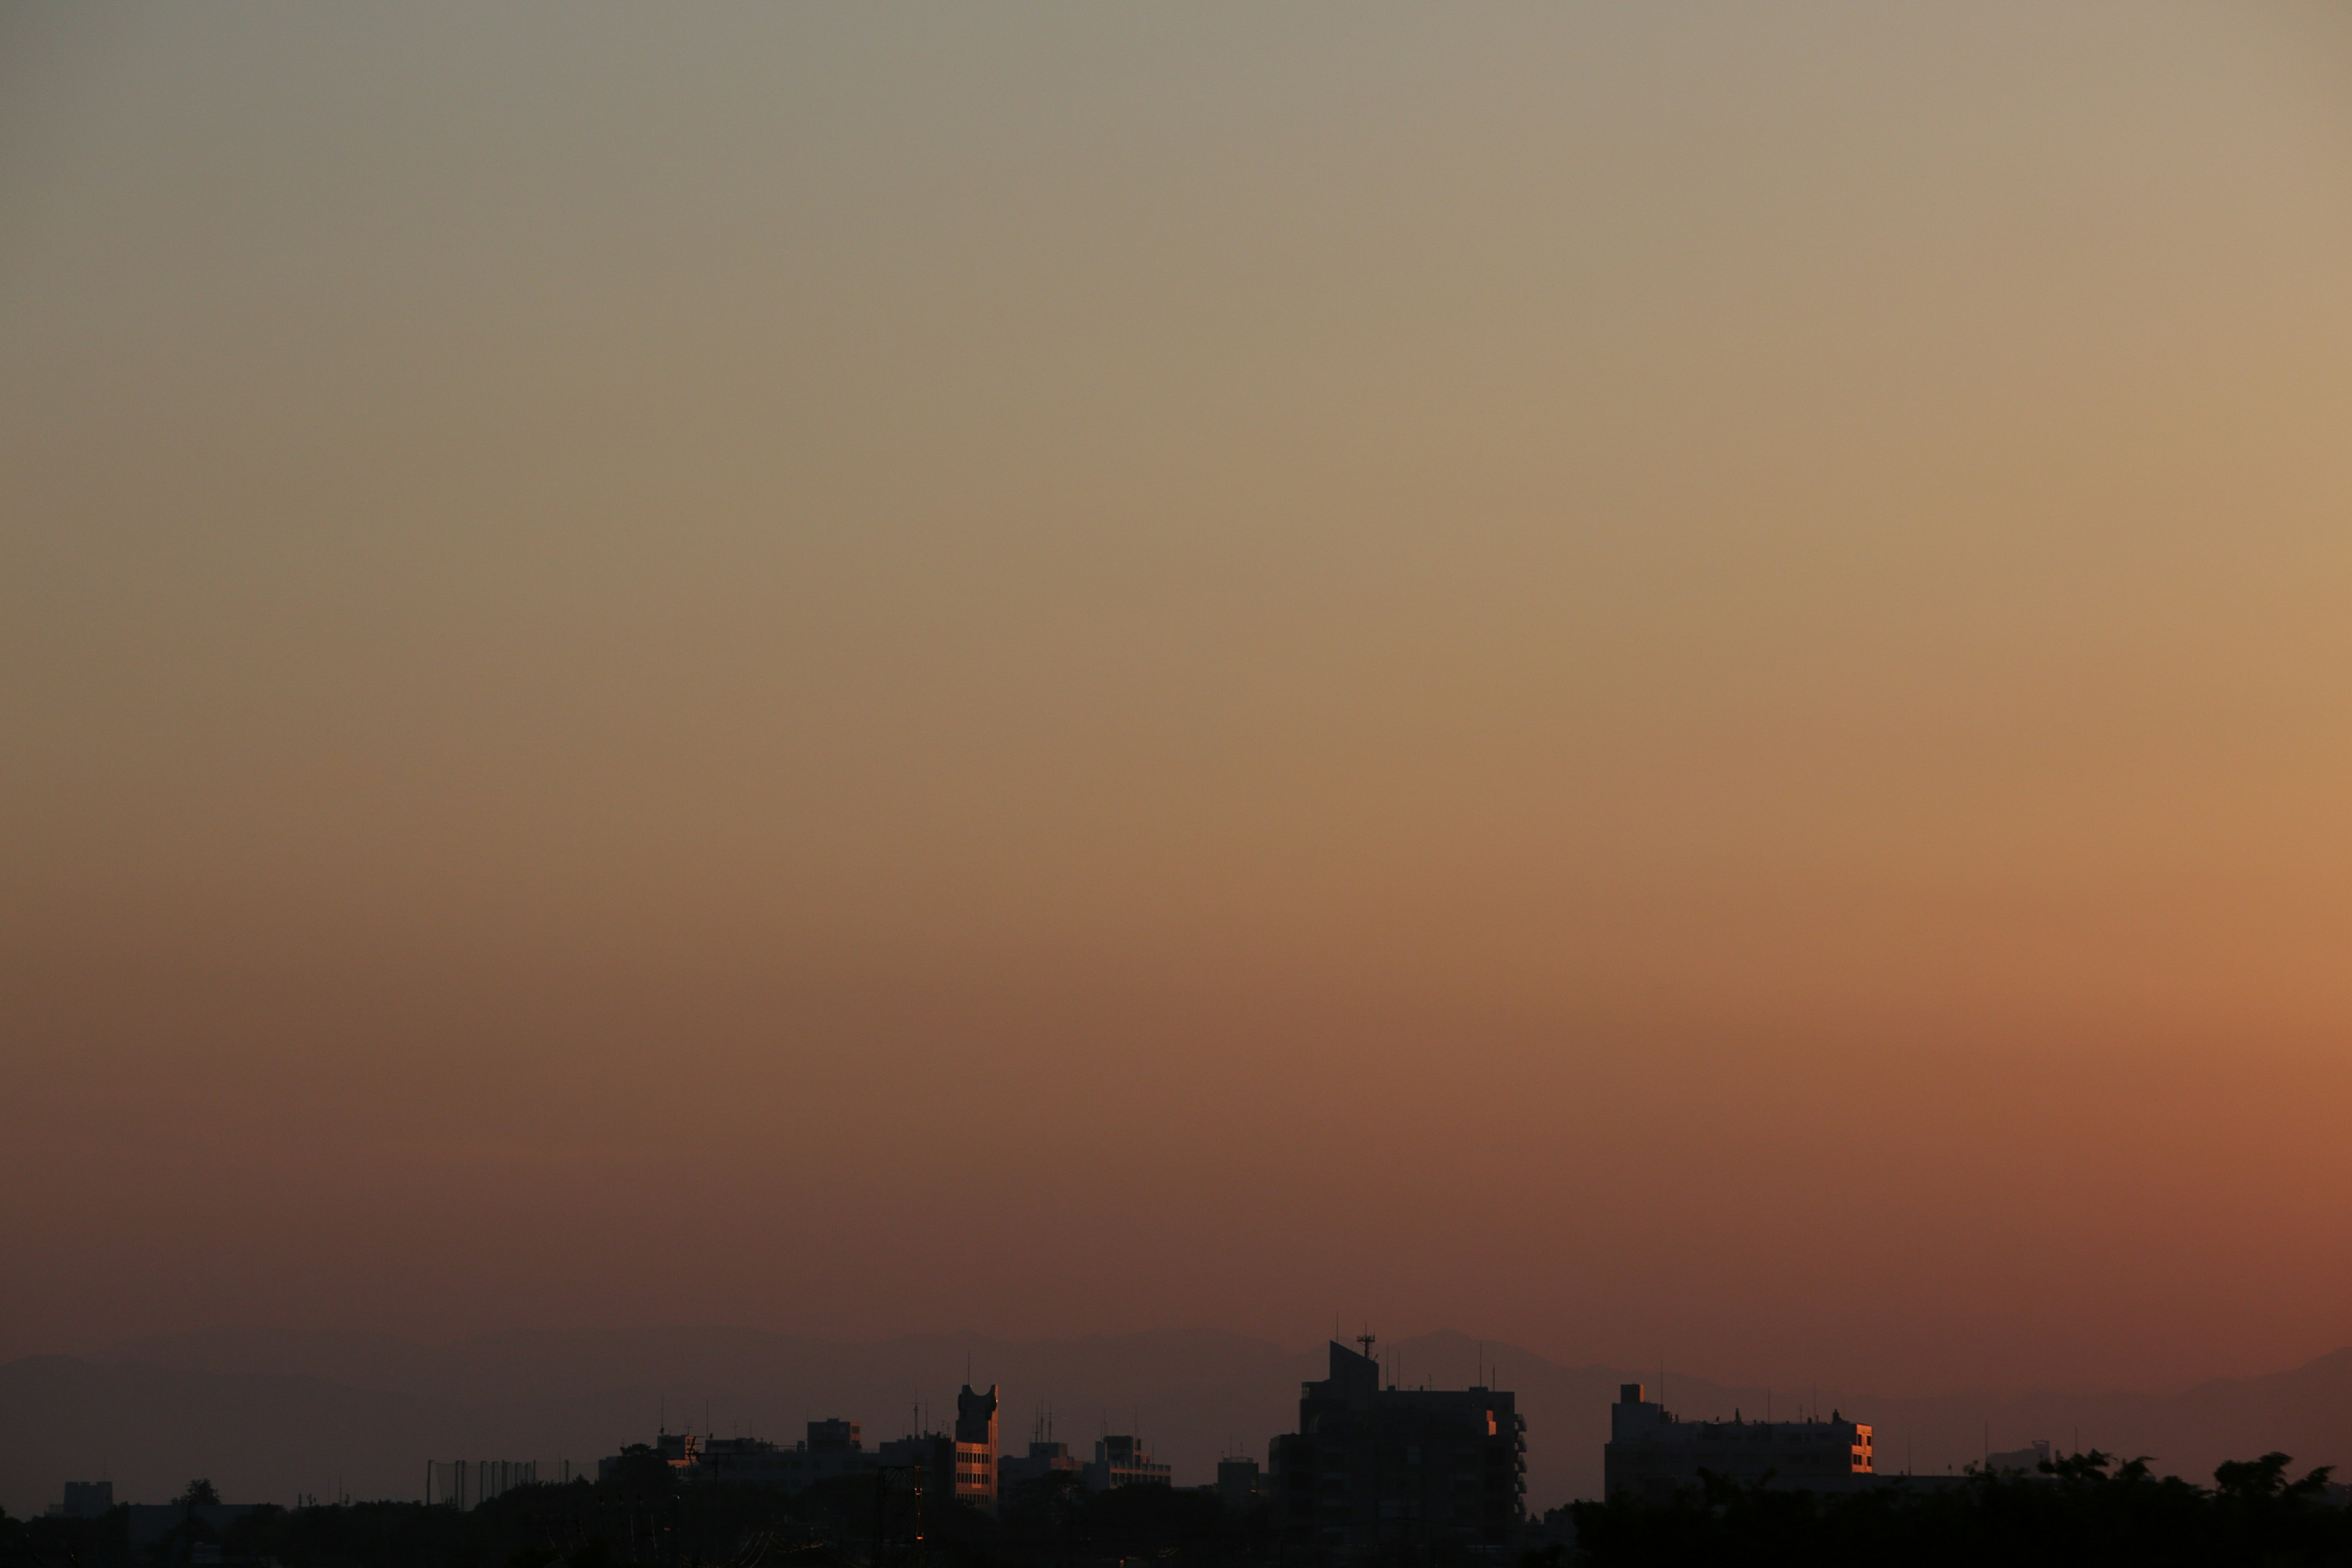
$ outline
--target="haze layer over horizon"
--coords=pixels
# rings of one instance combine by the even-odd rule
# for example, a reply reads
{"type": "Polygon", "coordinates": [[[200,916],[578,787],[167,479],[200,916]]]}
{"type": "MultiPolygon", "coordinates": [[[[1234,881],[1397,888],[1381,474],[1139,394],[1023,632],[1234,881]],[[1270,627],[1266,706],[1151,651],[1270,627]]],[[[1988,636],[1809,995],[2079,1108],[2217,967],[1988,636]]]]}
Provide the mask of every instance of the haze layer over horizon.
{"type": "Polygon", "coordinates": [[[2152,1387],[2289,1366],[2352,1342],[2352,25],[2332,5],[1959,5],[971,7],[17,10],[0,19],[0,1018],[12,1135],[0,1145],[0,1359],[218,1322],[333,1325],[441,1337],[502,1326],[724,1321],[820,1336],[960,1331],[1029,1338],[1200,1322],[1294,1344],[1367,1319],[1399,1335],[1451,1323],[1555,1357],[1792,1385],[2152,1387]]]}

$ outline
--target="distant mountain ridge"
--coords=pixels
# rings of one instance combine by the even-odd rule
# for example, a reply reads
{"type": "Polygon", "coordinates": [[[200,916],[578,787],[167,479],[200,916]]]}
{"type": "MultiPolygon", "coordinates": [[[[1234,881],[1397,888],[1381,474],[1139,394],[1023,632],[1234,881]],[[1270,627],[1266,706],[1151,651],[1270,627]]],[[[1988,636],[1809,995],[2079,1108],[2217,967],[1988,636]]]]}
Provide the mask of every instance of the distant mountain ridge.
{"type": "MultiPolygon", "coordinates": [[[[110,1478],[125,1500],[158,1500],[203,1473],[234,1500],[289,1500],[298,1494],[417,1497],[427,1458],[594,1458],[667,1425],[793,1440],[807,1419],[839,1415],[863,1423],[870,1441],[942,1419],[966,1373],[1003,1389],[1005,1443],[1017,1450],[1040,1410],[1051,1408],[1059,1436],[1084,1449],[1102,1429],[1139,1431],[1183,1484],[1208,1479],[1220,1453],[1265,1455],[1268,1437],[1293,1426],[1300,1380],[1322,1375],[1324,1356],[1213,1329],[1173,1330],[1021,1343],[945,1334],[845,1344],[737,1327],[504,1331],[434,1346],[374,1333],[227,1328],[142,1340],[85,1357],[37,1356],[0,1364],[0,1505],[19,1515],[57,1500],[63,1479],[110,1478]]],[[[1847,1414],[1878,1426],[1881,1468],[1938,1470],[2039,1437],[2156,1456],[2160,1468],[2204,1480],[2221,1460],[2284,1448],[2298,1464],[2352,1463],[2352,1347],[2284,1373],[2207,1384],[2173,1394],[1949,1395],[1904,1400],[1853,1395],[1847,1414]]],[[[1538,1509],[1597,1490],[1609,1402],[1643,1373],[1601,1365],[1566,1367],[1519,1349],[1447,1331],[1381,1347],[1408,1383],[1463,1386],[1483,1361],[1528,1417],[1529,1502],[1538,1509]]],[[[1766,1392],[1675,1376],[1665,1392],[1674,1408],[1694,1418],[1761,1414],[1766,1392]]]]}

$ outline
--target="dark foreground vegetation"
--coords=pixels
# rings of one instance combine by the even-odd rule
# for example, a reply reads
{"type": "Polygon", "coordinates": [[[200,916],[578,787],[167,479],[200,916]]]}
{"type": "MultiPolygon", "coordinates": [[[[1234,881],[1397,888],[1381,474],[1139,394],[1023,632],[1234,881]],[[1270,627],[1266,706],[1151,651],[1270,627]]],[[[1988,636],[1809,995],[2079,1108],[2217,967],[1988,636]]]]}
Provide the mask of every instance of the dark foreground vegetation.
{"type": "Polygon", "coordinates": [[[2234,1565],[2260,1568],[2352,1564],[2352,1512],[2324,1468],[2291,1481],[2284,1454],[2221,1467],[2210,1489],[2152,1476],[2144,1459],[2123,1463],[2095,1450],[2047,1464],[2042,1475],[1972,1476],[1951,1487],[1895,1481],[1871,1492],[1834,1497],[1714,1483],[1662,1506],[1621,1501],[1571,1505],[1577,1549],[1552,1548],[1546,1554],[1562,1566],[1670,1568],[1703,1564],[1806,1564],[1807,1568],[2066,1565],[2070,1568],[2234,1565]]]}
{"type": "MultiPolygon", "coordinates": [[[[1521,1548],[1505,1553],[1404,1543],[1351,1555],[1328,1552],[1276,1533],[1263,1510],[1233,1511],[1211,1493],[1139,1488],[1088,1497],[1060,1478],[1014,1492],[995,1519],[916,1492],[905,1474],[843,1479],[789,1498],[755,1488],[681,1485],[657,1466],[605,1484],[521,1488],[467,1511],[406,1502],[257,1510],[215,1531],[191,1508],[164,1539],[132,1548],[123,1509],[100,1520],[0,1520],[0,1568],[1103,1568],[1109,1564],[1209,1563],[1296,1568],[1356,1563],[1384,1568],[1680,1568],[1685,1565],[1930,1568],[1990,1565],[2242,1565],[2246,1568],[2352,1568],[2352,1512],[2323,1470],[2292,1480],[2285,1455],[2222,1467],[2210,1488],[2151,1476],[2146,1464],[2093,1453],[2057,1461],[2043,1477],[1970,1477],[1955,1485],[1896,1482],[1869,1493],[1835,1497],[1713,1482],[1665,1504],[1580,1503],[1555,1511],[1521,1548]]],[[[186,1501],[209,1498],[200,1482],[186,1501]]]]}
{"type": "Polygon", "coordinates": [[[1238,1514],[1208,1492],[1137,1487],[1090,1497],[1068,1484],[1031,1486],[1007,1498],[998,1518],[915,1491],[905,1473],[839,1479],[789,1497],[756,1487],[677,1484],[659,1467],[615,1484],[525,1487],[466,1511],[404,1501],[256,1510],[215,1531],[194,1514],[164,1541],[133,1550],[121,1508],[106,1519],[0,1521],[0,1568],[1074,1568],[1148,1559],[1244,1563],[1281,1558],[1261,1511],[1238,1514]]]}

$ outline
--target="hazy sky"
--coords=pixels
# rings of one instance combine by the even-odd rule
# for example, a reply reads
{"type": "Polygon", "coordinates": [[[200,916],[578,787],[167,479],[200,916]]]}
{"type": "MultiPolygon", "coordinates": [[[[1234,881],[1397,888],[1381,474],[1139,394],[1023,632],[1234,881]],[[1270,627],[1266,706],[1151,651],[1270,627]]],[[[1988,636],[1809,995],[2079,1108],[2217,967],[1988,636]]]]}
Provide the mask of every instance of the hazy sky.
{"type": "Polygon", "coordinates": [[[2337,4],[1938,5],[11,7],[0,23],[0,1356],[217,1322],[352,1325],[436,1335],[519,1324],[732,1322],[845,1336],[931,1329],[1030,1336],[1203,1322],[1308,1343],[1339,1315],[1397,1333],[1449,1324],[1559,1356],[1851,1387],[2171,1382],[2288,1364],[2352,1338],[2352,24],[2337,4]]]}

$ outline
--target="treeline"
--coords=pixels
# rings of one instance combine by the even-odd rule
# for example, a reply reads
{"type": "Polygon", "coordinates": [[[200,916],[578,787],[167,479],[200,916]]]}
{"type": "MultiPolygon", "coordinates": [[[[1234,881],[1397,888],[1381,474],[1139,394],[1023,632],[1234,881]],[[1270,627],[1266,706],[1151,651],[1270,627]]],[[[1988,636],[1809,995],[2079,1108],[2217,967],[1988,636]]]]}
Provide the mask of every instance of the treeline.
{"type": "Polygon", "coordinates": [[[1139,1486],[1090,1496],[1066,1474],[1014,1489],[993,1517],[949,1499],[919,1493],[906,1471],[837,1479],[789,1496],[760,1487],[679,1483],[658,1464],[606,1484],[520,1487],[468,1510],[400,1501],[255,1510],[214,1530],[194,1507],[164,1540],[131,1547],[123,1508],[98,1520],[0,1521],[0,1568],[1071,1568],[1135,1558],[1242,1563],[1276,1555],[1262,1510],[1236,1513],[1211,1493],[1139,1486]]]}
{"type": "MultiPolygon", "coordinates": [[[[917,1490],[908,1472],[839,1479],[790,1496],[753,1487],[681,1484],[665,1465],[635,1466],[609,1483],[520,1488],[467,1511],[408,1502],[257,1510],[212,1529],[203,1516],[210,1488],[192,1485],[182,1521],[160,1540],[131,1546],[126,1509],[97,1520],[0,1520],[0,1568],[1090,1568],[1127,1560],[1292,1568],[1340,1567],[1341,1557],[1276,1532],[1263,1509],[1236,1512],[1210,1492],[1138,1487],[1089,1496],[1064,1474],[1013,1489],[995,1517],[917,1490]]],[[[1664,1568],[1724,1564],[1817,1568],[2122,1567],[2352,1568],[2352,1513],[2323,1469],[2292,1480],[2284,1454],[2221,1467],[2210,1488],[2151,1475],[2147,1465],[2094,1452],[2053,1462],[2043,1476],[1971,1476],[1955,1485],[1895,1480],[1872,1491],[1832,1496],[1712,1480],[1665,1503],[1575,1503],[1547,1521],[1573,1523],[1576,1543],[1537,1546],[1499,1559],[1518,1568],[1664,1568]]],[[[1402,1542],[1345,1561],[1384,1568],[1498,1568],[1495,1555],[1402,1542]]]]}
{"type": "Polygon", "coordinates": [[[1830,1495],[1710,1481],[1665,1503],[1642,1504],[1628,1499],[1570,1506],[1576,1541],[1572,1560],[1564,1545],[1542,1554],[1562,1568],[1570,1562],[1595,1568],[1680,1568],[1684,1565],[1804,1563],[1808,1568],[1902,1564],[1908,1568],[1980,1568],[1984,1565],[2160,1568],[2241,1564],[2271,1568],[2352,1564],[2352,1513],[2324,1468],[2290,1481],[2290,1457],[2278,1453],[2220,1467],[2210,1488],[2152,1475],[2145,1458],[2125,1461],[2095,1450],[2042,1465],[2042,1475],[1971,1475],[1952,1487],[1896,1479],[1868,1492],[1830,1495]]]}

